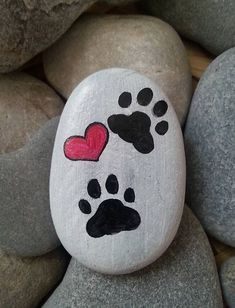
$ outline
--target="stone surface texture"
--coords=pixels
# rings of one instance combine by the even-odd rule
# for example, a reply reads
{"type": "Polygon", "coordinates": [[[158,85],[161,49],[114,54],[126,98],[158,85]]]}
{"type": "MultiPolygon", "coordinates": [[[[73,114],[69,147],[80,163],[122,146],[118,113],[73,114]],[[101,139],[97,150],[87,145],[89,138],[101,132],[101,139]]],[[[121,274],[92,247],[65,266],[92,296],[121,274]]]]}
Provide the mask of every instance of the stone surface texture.
{"type": "Polygon", "coordinates": [[[74,88],[86,77],[92,73],[102,69],[115,67],[128,68],[140,72],[159,84],[172,102],[181,124],[183,124],[187,112],[191,97],[191,75],[187,58],[186,52],[181,40],[173,28],[161,20],[149,16],[139,15],[88,15],[80,18],[65,35],[44,54],[44,66],[46,75],[49,81],[64,97],[68,98],[74,88]]]}
{"type": "Polygon", "coordinates": [[[54,139],[58,123],[58,118],[54,118],[45,124],[33,138],[22,148],[15,152],[0,155],[0,245],[1,249],[9,253],[25,256],[34,256],[43,254],[50,251],[60,244],[52,222],[49,203],[49,178],[51,159],[54,139]]]}
{"type": "Polygon", "coordinates": [[[29,258],[22,258],[10,255],[0,251],[0,308],[11,308],[15,307],[20,308],[28,308],[37,307],[44,297],[48,295],[56,286],[62,278],[69,262],[69,258],[66,252],[61,248],[59,248],[41,257],[29,258]]]}
{"type": "Polygon", "coordinates": [[[149,12],[158,17],[161,18],[170,24],[183,36],[197,42],[213,54],[218,55],[230,48],[235,46],[235,29],[234,25],[235,7],[235,0],[229,0],[224,1],[210,0],[198,1],[192,0],[149,0],[143,1],[143,5],[147,8],[149,12]]]}
{"type": "Polygon", "coordinates": [[[140,269],[150,264],[162,255],[174,238],[181,219],[185,195],[185,154],[181,128],[174,110],[170,101],[158,85],[144,76],[134,71],[123,69],[106,69],[89,76],[75,89],[67,102],[61,117],[56,136],[52,160],[50,180],[50,201],[52,217],[58,235],[63,245],[73,257],[77,258],[79,262],[99,272],[107,274],[126,274],[140,269]],[[107,130],[107,136],[104,147],[98,158],[93,159],[89,155],[97,150],[89,145],[100,144],[99,134],[100,128],[97,123],[107,130]],[[72,139],[79,144],[75,146],[75,150],[86,146],[88,156],[70,156],[70,151],[73,147],[72,139]],[[124,108],[120,106],[127,101],[122,99],[127,92],[132,101],[128,101],[129,106],[124,108]],[[129,189],[133,189],[135,198],[131,200],[125,197],[129,189]],[[165,124],[169,129],[162,134],[158,130],[158,125],[165,124]],[[85,136],[87,142],[84,146],[84,137],[69,138],[73,136],[85,136]],[[98,194],[92,194],[95,189],[102,191],[98,194]],[[148,98],[142,105],[143,96],[148,98]],[[123,129],[126,137],[121,138],[123,129]],[[115,133],[115,129],[120,130],[120,134],[115,133]],[[90,184],[92,179],[95,184],[90,184]],[[153,143],[149,142],[149,136],[153,143]]]}
{"type": "Polygon", "coordinates": [[[235,257],[232,257],[224,262],[221,267],[220,272],[220,277],[222,289],[225,301],[227,304],[229,308],[234,308],[235,306],[235,257]]]}
{"type": "MultiPolygon", "coordinates": [[[[96,0],[20,0],[18,1],[12,0],[1,1],[0,6],[0,73],[4,73],[9,72],[18,68],[37,54],[45,49],[58,39],[72,24],[83,12],[93,4],[100,2],[96,0]]],[[[135,1],[133,0],[108,0],[102,1],[114,5],[121,4],[125,4],[135,1]]]]}
{"type": "Polygon", "coordinates": [[[189,206],[192,208],[202,224],[209,234],[228,245],[235,247],[235,188],[234,184],[235,166],[235,154],[234,150],[235,138],[235,82],[235,48],[232,48],[215,59],[210,65],[202,77],[200,81],[193,97],[185,129],[185,141],[187,164],[187,198],[189,206]]]}
{"type": "Polygon", "coordinates": [[[223,307],[217,273],[212,252],[206,236],[198,221],[189,209],[185,207],[185,210],[179,231],[174,241],[166,253],[154,263],[148,267],[132,274],[117,276],[102,275],[91,271],[82,266],[74,259],[72,259],[65,276],[62,282],[45,304],[43,308],[65,307],[63,308],[88,307],[158,307],[163,308],[167,307],[192,308],[204,307],[209,308],[221,308],[223,307]]]}
{"type": "Polygon", "coordinates": [[[0,154],[11,152],[17,150],[25,145],[29,141],[33,134],[37,132],[40,127],[53,117],[60,115],[63,109],[64,105],[59,96],[47,85],[43,82],[25,73],[13,73],[6,75],[0,75],[0,133],[1,137],[0,154]]]}
{"type": "Polygon", "coordinates": [[[52,0],[40,1],[23,0],[17,1],[11,0],[9,1],[1,1],[0,6],[0,72],[2,73],[9,72],[16,69],[29,60],[34,56],[49,46],[61,36],[71,25],[83,11],[96,1],[92,0],[52,0]]]}

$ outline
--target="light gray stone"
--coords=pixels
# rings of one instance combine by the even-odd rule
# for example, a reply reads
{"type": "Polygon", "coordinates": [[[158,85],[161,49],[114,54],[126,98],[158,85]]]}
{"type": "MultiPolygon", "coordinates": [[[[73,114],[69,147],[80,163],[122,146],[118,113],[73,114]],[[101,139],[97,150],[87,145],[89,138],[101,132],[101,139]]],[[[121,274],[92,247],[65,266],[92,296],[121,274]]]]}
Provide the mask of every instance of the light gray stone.
{"type": "Polygon", "coordinates": [[[11,152],[17,150],[25,145],[29,141],[33,134],[37,132],[41,126],[53,117],[60,115],[63,109],[64,105],[60,97],[47,85],[43,82],[25,73],[11,73],[13,74],[0,75],[0,131],[1,137],[0,154],[11,152]]]}
{"type": "Polygon", "coordinates": [[[64,97],[68,98],[72,91],[80,81],[98,70],[115,67],[128,68],[140,72],[159,84],[172,102],[181,123],[182,125],[186,116],[191,97],[191,75],[188,63],[185,49],[179,37],[173,28],[164,22],[156,18],[142,15],[94,15],[90,16],[84,16],[79,19],[63,37],[44,54],[44,66],[46,75],[49,81],[64,97]]]}
{"type": "Polygon", "coordinates": [[[28,308],[37,307],[43,299],[46,296],[56,287],[62,278],[66,270],[69,260],[69,256],[61,247],[52,252],[40,257],[30,258],[22,258],[10,255],[0,251],[0,308],[11,308],[15,307],[20,308],[28,308]]]}
{"type": "Polygon", "coordinates": [[[102,275],[91,271],[81,265],[74,259],[72,259],[65,276],[62,282],[45,304],[43,308],[50,308],[61,307],[65,308],[86,307],[154,307],[164,308],[166,307],[185,308],[196,308],[200,307],[211,308],[216,308],[223,307],[217,273],[213,255],[205,233],[197,220],[189,209],[185,208],[183,218],[177,235],[173,243],[163,256],[150,266],[138,272],[132,274],[115,276],[102,275]]]}
{"type": "Polygon", "coordinates": [[[221,267],[220,272],[220,279],[223,292],[224,298],[229,308],[234,308],[235,306],[235,257],[232,257],[224,262],[221,267]]]}
{"type": "Polygon", "coordinates": [[[144,76],[131,70],[114,68],[96,72],[78,85],[67,102],[58,127],[53,154],[50,179],[50,201],[52,218],[58,235],[62,243],[72,256],[88,267],[106,274],[123,274],[135,271],[148,265],[160,257],[169,246],[177,231],[181,218],[185,195],[185,155],[181,128],[171,103],[159,86],[144,76]]]}
{"type": "MultiPolygon", "coordinates": [[[[18,68],[37,54],[45,49],[57,40],[72,24],[83,12],[93,4],[100,1],[94,0],[21,0],[19,1],[11,0],[0,2],[0,72],[2,73],[9,72],[18,68]]],[[[105,2],[113,4],[123,4],[132,2],[136,0],[106,0],[105,2]]]]}
{"type": "Polygon", "coordinates": [[[185,140],[187,163],[187,196],[188,204],[193,210],[208,233],[219,240],[227,244],[235,247],[235,188],[234,184],[235,168],[235,153],[234,149],[235,141],[235,82],[235,48],[232,48],[214,60],[210,65],[202,77],[195,92],[191,105],[185,129],[185,140]]]}
{"type": "Polygon", "coordinates": [[[53,249],[59,245],[59,240],[54,229],[50,213],[49,198],[49,178],[52,150],[58,122],[58,118],[54,118],[45,124],[33,138],[22,148],[15,152],[0,155],[0,247],[7,252],[23,256],[34,256],[43,254],[53,249]]]}
{"type": "Polygon", "coordinates": [[[209,51],[216,55],[218,55],[230,48],[235,46],[235,29],[234,25],[235,7],[235,0],[229,0],[222,1],[212,0],[205,0],[201,1],[189,0],[146,0],[141,2],[148,10],[148,11],[156,16],[161,18],[173,26],[181,35],[199,43],[209,51]]]}

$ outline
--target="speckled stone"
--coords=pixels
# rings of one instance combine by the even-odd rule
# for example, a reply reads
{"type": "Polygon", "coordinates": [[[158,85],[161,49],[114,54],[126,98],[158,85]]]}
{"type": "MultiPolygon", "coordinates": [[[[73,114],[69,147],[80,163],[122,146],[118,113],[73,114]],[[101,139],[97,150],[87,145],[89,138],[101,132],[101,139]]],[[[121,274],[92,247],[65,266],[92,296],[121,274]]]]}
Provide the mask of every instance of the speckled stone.
{"type": "MultiPolygon", "coordinates": [[[[100,1],[94,0],[49,0],[39,1],[25,0],[21,1],[9,0],[0,2],[0,72],[2,73],[9,72],[16,69],[56,41],[72,24],[83,12],[93,4],[100,1]]],[[[123,4],[135,1],[133,0],[106,0],[106,2],[113,4],[123,4]]]]}
{"type": "Polygon", "coordinates": [[[224,262],[221,267],[220,272],[220,279],[224,298],[229,308],[234,308],[235,306],[235,257],[232,257],[224,262]]]}
{"type": "Polygon", "coordinates": [[[7,252],[23,256],[34,256],[43,254],[53,249],[59,245],[59,240],[54,229],[50,213],[49,198],[49,178],[51,158],[54,140],[55,135],[58,123],[58,118],[54,118],[45,124],[33,138],[22,148],[15,152],[0,155],[0,245],[1,249],[7,252]]]}
{"type": "Polygon", "coordinates": [[[44,66],[46,75],[49,81],[64,97],[68,98],[78,83],[91,74],[101,69],[117,67],[131,69],[141,73],[156,82],[163,90],[172,102],[181,124],[184,122],[191,98],[191,75],[187,59],[186,52],[181,40],[173,28],[161,20],[149,16],[139,15],[93,15],[81,17],[61,39],[45,52],[44,57],[44,66]]]}
{"type": "Polygon", "coordinates": [[[55,288],[62,278],[69,262],[69,257],[63,248],[59,248],[41,257],[31,258],[22,258],[10,255],[0,251],[0,308],[11,308],[15,307],[20,308],[28,308],[37,307],[43,299],[46,296],[55,288]]]}
{"type": "Polygon", "coordinates": [[[218,55],[230,48],[235,46],[235,29],[234,25],[235,7],[235,0],[229,0],[224,1],[210,0],[197,1],[193,0],[148,0],[142,2],[149,12],[156,16],[161,18],[173,26],[181,35],[199,43],[209,51],[216,55],[218,55]]]}
{"type": "Polygon", "coordinates": [[[191,105],[185,129],[185,141],[187,164],[187,196],[188,204],[193,210],[208,233],[219,240],[227,244],[235,247],[235,188],[234,184],[235,166],[235,154],[234,150],[235,138],[235,82],[235,48],[232,48],[221,55],[212,62],[200,80],[194,95],[191,105]]]}
{"type": "Polygon", "coordinates": [[[42,125],[46,123],[50,119],[61,114],[64,105],[60,97],[45,83],[25,73],[12,73],[10,74],[0,75],[0,133],[1,137],[0,154],[11,152],[17,150],[25,145],[30,139],[30,137],[40,129],[42,125]]]}
{"type": "Polygon", "coordinates": [[[190,210],[186,208],[183,217],[177,236],[167,252],[157,261],[145,269],[132,274],[117,276],[112,276],[102,275],[91,271],[82,266],[73,258],[62,282],[45,304],[44,308],[64,307],[68,308],[83,307],[158,307],[163,308],[167,307],[194,308],[202,307],[213,308],[223,308],[219,282],[213,255],[205,233],[199,223],[190,210]]]}

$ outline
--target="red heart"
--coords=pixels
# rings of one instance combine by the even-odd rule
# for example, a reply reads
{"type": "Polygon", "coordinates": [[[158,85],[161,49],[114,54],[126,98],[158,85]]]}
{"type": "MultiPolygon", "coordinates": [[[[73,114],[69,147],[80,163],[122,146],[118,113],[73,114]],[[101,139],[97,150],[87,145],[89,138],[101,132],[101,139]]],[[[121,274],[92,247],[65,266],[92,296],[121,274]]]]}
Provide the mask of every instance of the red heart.
{"type": "Polygon", "coordinates": [[[85,136],[72,136],[67,139],[64,144],[64,153],[67,158],[71,160],[98,161],[100,156],[102,153],[108,141],[109,135],[107,128],[101,123],[96,122],[91,124],[86,128],[85,132],[85,136]]]}

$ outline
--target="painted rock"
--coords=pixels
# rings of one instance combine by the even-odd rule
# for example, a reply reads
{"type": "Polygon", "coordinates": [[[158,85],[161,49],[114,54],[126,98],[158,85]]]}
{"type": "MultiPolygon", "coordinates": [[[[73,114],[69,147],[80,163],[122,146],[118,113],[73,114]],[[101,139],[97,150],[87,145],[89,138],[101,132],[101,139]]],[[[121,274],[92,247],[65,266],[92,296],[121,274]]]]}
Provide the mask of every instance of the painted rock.
{"type": "Polygon", "coordinates": [[[124,69],[107,69],[91,75],[76,87],[66,105],[60,121],[56,137],[52,161],[50,184],[50,196],[52,217],[58,236],[69,253],[85,266],[100,272],[110,274],[120,274],[132,272],[144,267],[156,260],[168,248],[176,233],[181,219],[185,192],[185,158],[181,130],[175,113],[169,100],[156,84],[138,73],[124,69]]]}

